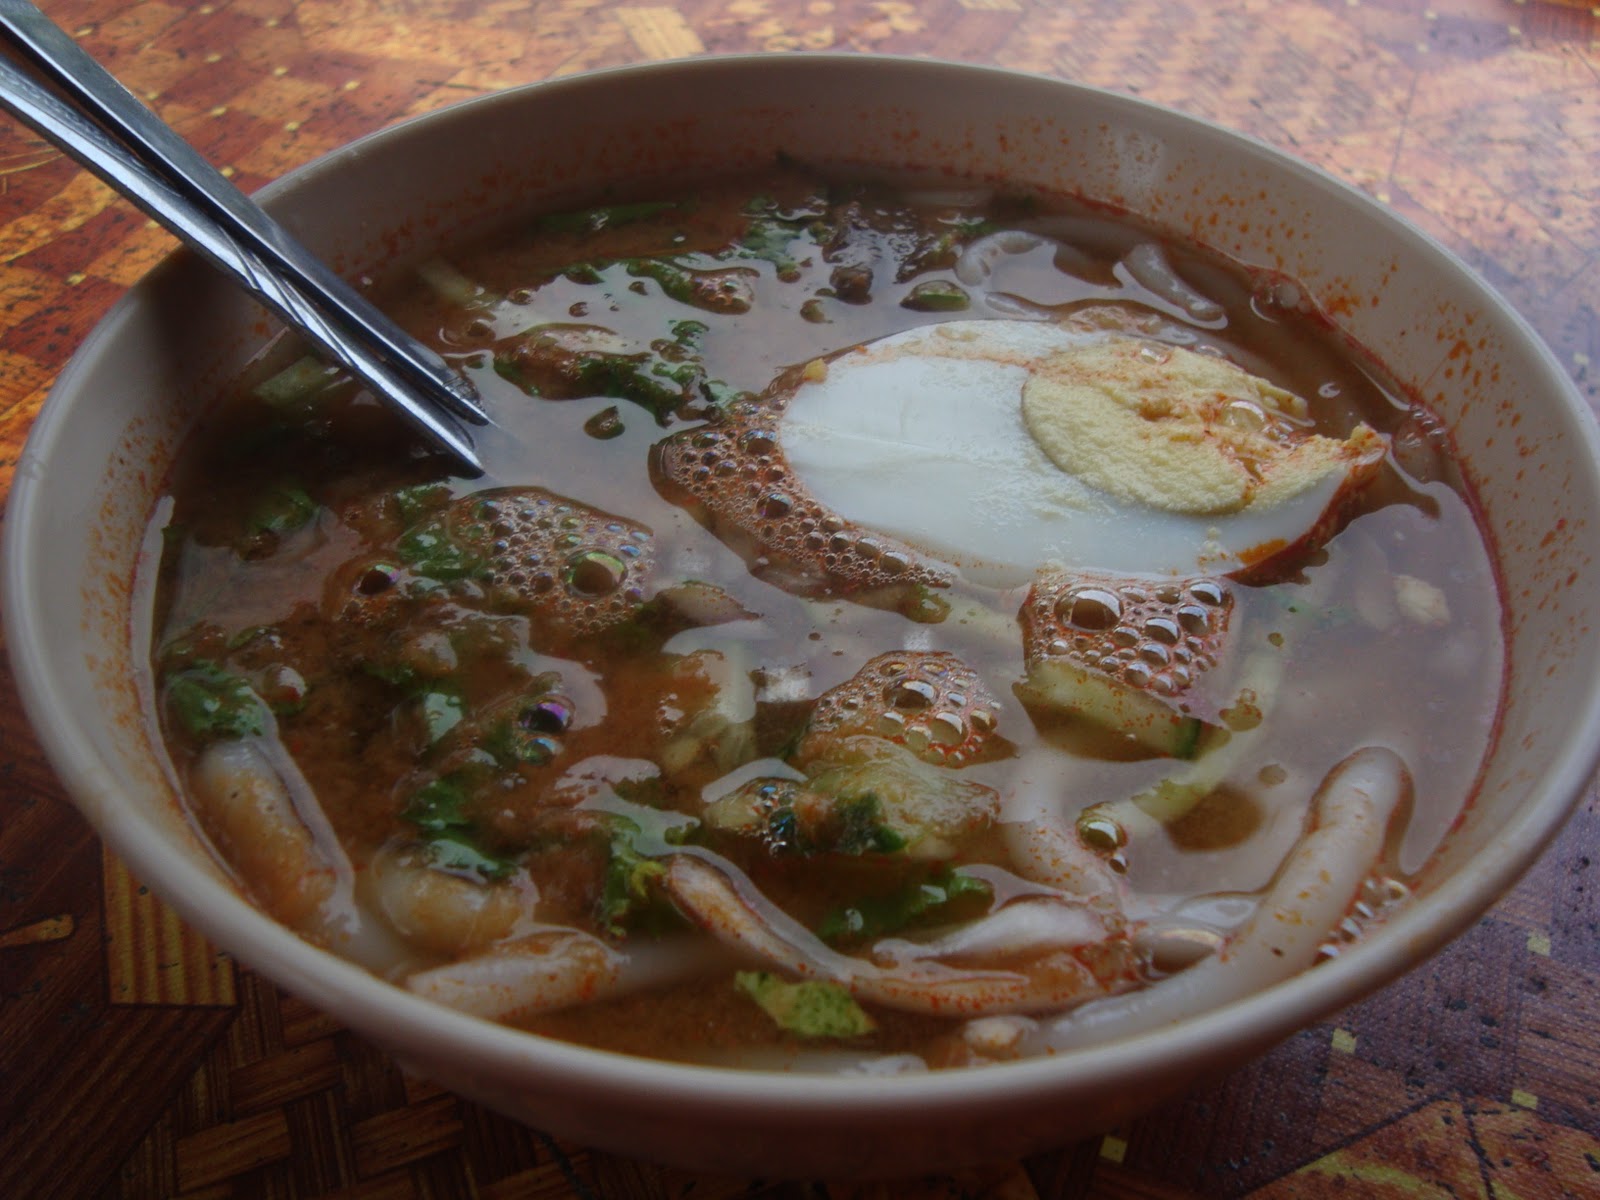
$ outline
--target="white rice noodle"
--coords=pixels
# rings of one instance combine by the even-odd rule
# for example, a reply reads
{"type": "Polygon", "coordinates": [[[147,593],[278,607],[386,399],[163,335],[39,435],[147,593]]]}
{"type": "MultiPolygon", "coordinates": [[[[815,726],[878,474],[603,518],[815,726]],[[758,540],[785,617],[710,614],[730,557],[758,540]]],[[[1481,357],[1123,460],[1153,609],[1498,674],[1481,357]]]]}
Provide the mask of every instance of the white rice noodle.
{"type": "Polygon", "coordinates": [[[1003,801],[1002,827],[1008,849],[1020,874],[1078,897],[1095,897],[1114,902],[1120,910],[1123,882],[1102,857],[1086,846],[1066,819],[1066,788],[1070,786],[1061,776],[1057,757],[1044,751],[1024,754],[1013,773],[1003,801]]]}
{"type": "Polygon", "coordinates": [[[513,934],[524,916],[532,914],[538,898],[537,888],[523,873],[505,882],[487,882],[430,866],[415,847],[388,847],[375,856],[363,874],[364,898],[381,912],[406,940],[434,954],[450,956],[478,951],[513,934]]]}
{"type": "Polygon", "coordinates": [[[691,659],[714,690],[708,704],[688,718],[661,747],[658,757],[662,772],[669,776],[683,772],[695,763],[707,760],[720,772],[731,770],[755,757],[755,734],[753,720],[756,710],[756,690],[752,675],[754,657],[747,642],[731,641],[717,649],[686,650],[704,635],[700,630],[688,630],[668,641],[669,653],[683,654],[685,663],[691,659]]]}
{"type": "Polygon", "coordinates": [[[873,944],[871,952],[875,962],[899,964],[916,961],[993,957],[1009,957],[1091,945],[1107,938],[1106,923],[1084,906],[1051,896],[1031,896],[1012,901],[990,915],[956,927],[930,940],[883,939],[873,944]]]}
{"type": "Polygon", "coordinates": [[[257,900],[276,918],[304,933],[319,934],[328,922],[328,907],[338,891],[348,889],[351,867],[309,786],[293,762],[273,738],[263,736],[214,741],[203,750],[192,767],[190,781],[201,822],[209,834],[219,842],[257,900]]]}
{"type": "Polygon", "coordinates": [[[1123,259],[1122,264],[1132,278],[1155,295],[1173,305],[1195,322],[1209,323],[1224,320],[1225,311],[1220,304],[1198,293],[1177,274],[1159,245],[1147,242],[1132,248],[1123,259]]]}
{"type": "Polygon", "coordinates": [[[365,911],[355,898],[355,872],[311,787],[288,752],[273,735],[216,741],[205,748],[191,769],[191,789],[204,829],[215,839],[253,897],[271,916],[308,938],[381,975],[408,956],[407,948],[385,923],[365,911]]]}
{"type": "MultiPolygon", "coordinates": [[[[1035,976],[1021,970],[950,966],[930,959],[910,958],[885,964],[838,953],[764,897],[736,869],[684,853],[673,859],[664,885],[683,912],[726,945],[754,959],[800,978],[836,982],[860,999],[903,1011],[946,1016],[972,1016],[1012,1012],[1051,1011],[1105,992],[1105,986],[1069,954],[1051,955],[1050,970],[1035,976]]],[[[1071,949],[1086,928],[1074,914],[1070,933],[1058,928],[1057,948],[1071,949]]],[[[991,948],[997,950],[1015,936],[1009,918],[991,948]]],[[[873,948],[900,951],[909,943],[892,942],[873,948]]]]}
{"type": "Polygon", "coordinates": [[[1049,240],[1037,234],[1015,229],[1008,229],[985,235],[975,240],[963,249],[954,268],[958,280],[969,286],[980,285],[988,279],[996,264],[1003,256],[1024,253],[1048,244],[1049,240]]]}
{"type": "Polygon", "coordinates": [[[546,928],[459,961],[415,972],[403,981],[408,990],[458,1010],[493,1020],[514,1020],[677,981],[704,972],[718,959],[715,953],[671,939],[618,949],[585,932],[563,928],[546,928]]]}
{"type": "Polygon", "coordinates": [[[1390,749],[1369,746],[1348,756],[1326,776],[1312,803],[1312,827],[1291,853],[1254,913],[1217,955],[1149,988],[1084,1006],[1045,1025],[1031,1049],[1039,1052],[1101,1043],[1153,1030],[1216,1008],[1276,984],[1314,965],[1320,945],[1346,914],[1382,853],[1391,816],[1410,793],[1411,779],[1403,761],[1390,749]]]}
{"type": "Polygon", "coordinates": [[[1058,314],[1054,309],[1006,292],[986,292],[983,297],[984,302],[991,311],[999,315],[1023,320],[1054,321],[1058,314]]]}
{"type": "Polygon", "coordinates": [[[1074,829],[1063,827],[1058,821],[1040,820],[1007,822],[1002,827],[1008,849],[1019,872],[1027,878],[1085,899],[1093,898],[1121,909],[1124,887],[1122,879],[1102,857],[1084,845],[1074,829]]]}

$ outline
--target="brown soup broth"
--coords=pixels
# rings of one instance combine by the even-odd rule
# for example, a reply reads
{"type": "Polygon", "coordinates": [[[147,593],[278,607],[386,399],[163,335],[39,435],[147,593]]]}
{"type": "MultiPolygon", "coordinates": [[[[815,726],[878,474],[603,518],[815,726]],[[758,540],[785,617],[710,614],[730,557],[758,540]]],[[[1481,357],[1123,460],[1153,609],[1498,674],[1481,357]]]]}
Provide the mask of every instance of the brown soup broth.
{"type": "Polygon", "coordinates": [[[781,169],[530,218],[459,247],[388,290],[385,307],[474,379],[496,424],[478,435],[489,475],[454,479],[351,382],[283,351],[219,407],[187,448],[171,483],[153,650],[163,734],[202,828],[257,903],[309,936],[403,984],[456,962],[539,953],[561,930],[580,930],[593,957],[664,946],[695,965],[662,970],[659,985],[497,1008],[491,1015],[566,1039],[657,1057],[765,1063],[807,1046],[946,1066],[1007,1055],[961,1034],[980,1009],[896,1006],[868,987],[855,997],[866,1023],[803,1028],[768,988],[796,977],[751,941],[715,943],[671,864],[691,860],[819,937],[832,954],[887,964],[882,939],[925,942],[1055,886],[1015,859],[1014,822],[1047,818],[1102,858],[1120,894],[1082,899],[1116,944],[1062,960],[999,949],[950,969],[1078,971],[1140,987],[1182,967],[1161,946],[1225,941],[1308,829],[1310,797],[1333,766],[1362,745],[1393,748],[1415,787],[1359,902],[1326,938],[1330,954],[1402,895],[1461,813],[1492,739],[1503,680],[1495,575],[1445,433],[1284,281],[1063,198],[946,187],[932,191],[781,169]],[[1232,581],[1228,690],[1248,687],[1260,714],[1170,757],[1112,728],[1024,703],[1023,588],[991,588],[804,502],[804,487],[787,487],[776,417],[797,381],[843,351],[917,326],[983,318],[1066,322],[1220,356],[1308,400],[1317,432],[1343,438],[1361,421],[1391,439],[1389,454],[1323,540],[1232,581]],[[817,701],[885,655],[906,657],[874,720],[818,734],[817,701]],[[966,704],[959,758],[910,743],[883,759],[877,736],[946,703],[966,704]],[[1014,804],[1017,762],[1042,753],[1055,766],[1047,814],[1014,804]],[[955,818],[918,816],[918,771],[956,783],[955,818]],[[1131,804],[1167,779],[1194,793],[1160,819],[1131,804]],[[1176,284],[1128,268],[1131,251],[1156,242],[1176,284]],[[224,784],[243,763],[277,785],[224,784]]]}

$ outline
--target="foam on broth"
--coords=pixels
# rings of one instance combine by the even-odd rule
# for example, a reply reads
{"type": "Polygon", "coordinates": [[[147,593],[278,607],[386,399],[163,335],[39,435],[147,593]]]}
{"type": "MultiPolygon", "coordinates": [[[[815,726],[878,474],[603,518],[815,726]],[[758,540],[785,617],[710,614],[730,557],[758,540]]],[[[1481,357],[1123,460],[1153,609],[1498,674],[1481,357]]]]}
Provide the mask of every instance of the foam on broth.
{"type": "Polygon", "coordinates": [[[301,932],[426,995],[554,1036],[661,1058],[896,1070],[990,1062],[1075,1038],[1073,1016],[1202,972],[1193,965],[1242,938],[1281,880],[1315,863],[1317,831],[1340,828],[1339,789],[1375,788],[1341,762],[1366,747],[1397,755],[1412,781],[1317,941],[1328,955],[1397,902],[1462,811],[1492,739],[1503,674],[1495,575],[1443,431],[1332,330],[1297,287],[1063,199],[962,190],[931,194],[780,169],[527,220],[424,265],[387,307],[475,379],[496,422],[479,438],[489,477],[454,481],[351,384],[306,362],[243,387],[192,440],[175,475],[153,646],[167,747],[190,786],[194,817],[256,901],[301,932]],[[1337,439],[1363,421],[1391,441],[1384,463],[1318,536],[1246,574],[1106,576],[1091,563],[1039,563],[1040,578],[1000,588],[819,504],[784,459],[781,416],[790,396],[845,351],[921,326],[972,320],[1024,321],[1219,356],[1309,402],[1308,430],[1337,439]],[[1206,678],[1215,715],[1176,710],[1176,739],[1156,743],[1040,698],[1022,619],[1030,603],[1112,638],[1123,615],[1203,610],[1213,593],[1227,640],[1206,678]]]}

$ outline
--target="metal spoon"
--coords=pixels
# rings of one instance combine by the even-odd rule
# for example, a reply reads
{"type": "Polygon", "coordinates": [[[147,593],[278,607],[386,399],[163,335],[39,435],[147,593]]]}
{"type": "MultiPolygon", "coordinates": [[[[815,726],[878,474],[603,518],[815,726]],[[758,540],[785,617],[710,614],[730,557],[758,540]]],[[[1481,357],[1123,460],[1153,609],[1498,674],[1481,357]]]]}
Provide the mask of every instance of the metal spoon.
{"type": "Polygon", "coordinates": [[[488,423],[471,383],[431,350],[406,333],[334,273],[238,189],[27,0],[0,0],[0,30],[9,44],[63,91],[59,97],[11,62],[0,59],[0,104],[117,190],[235,280],[321,352],[347,369],[473,476],[483,471],[463,422],[488,423]]]}

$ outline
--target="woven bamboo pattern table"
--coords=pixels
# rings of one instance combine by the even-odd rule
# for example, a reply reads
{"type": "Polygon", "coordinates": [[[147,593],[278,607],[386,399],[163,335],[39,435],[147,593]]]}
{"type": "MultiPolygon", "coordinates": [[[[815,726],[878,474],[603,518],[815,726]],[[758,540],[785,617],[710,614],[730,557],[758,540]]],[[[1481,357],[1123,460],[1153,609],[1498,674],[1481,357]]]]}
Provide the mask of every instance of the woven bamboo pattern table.
{"type": "MultiPolygon", "coordinates": [[[[107,853],[65,799],[22,716],[9,675],[0,673],[0,1197],[545,1198],[993,1198],[1011,1200],[1350,1197],[1497,1200],[1600,1196],[1600,802],[1593,790],[1533,872],[1466,936],[1395,986],[1301,1033],[1262,1059],[1106,1136],[1033,1158],[933,1178],[864,1184],[707,1178],[617,1158],[522,1128],[408,1074],[370,1045],[205,944],[107,853]]],[[[1600,7],[1505,0],[688,0],[661,4],[592,0],[45,0],[45,9],[248,191],[365,131],[492,89],[645,59],[742,52],[868,51],[976,61],[1079,80],[1172,105],[1259,136],[1354,183],[1443,241],[1501,290],[1541,333],[1592,404],[1600,401],[1600,7]]],[[[164,233],[25,129],[0,121],[0,489],[5,487],[50,380],[109,305],[174,245],[164,233]]]]}

